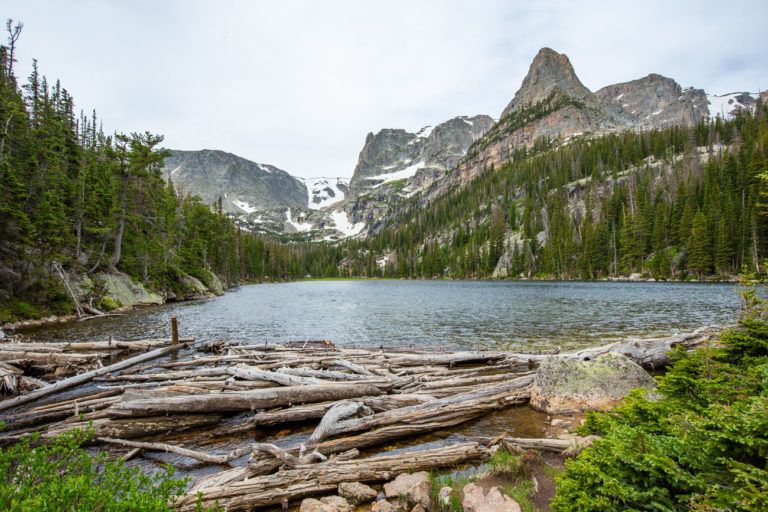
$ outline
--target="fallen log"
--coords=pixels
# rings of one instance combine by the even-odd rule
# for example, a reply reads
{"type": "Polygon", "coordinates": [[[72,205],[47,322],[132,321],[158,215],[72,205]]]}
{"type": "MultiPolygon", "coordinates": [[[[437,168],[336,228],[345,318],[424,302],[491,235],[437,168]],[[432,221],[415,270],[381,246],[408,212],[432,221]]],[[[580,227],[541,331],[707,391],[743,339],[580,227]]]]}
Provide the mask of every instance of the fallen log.
{"type": "Polygon", "coordinates": [[[263,370],[250,366],[242,365],[238,365],[233,367],[228,368],[227,371],[230,375],[247,380],[257,380],[274,382],[283,386],[299,386],[325,384],[331,384],[331,382],[311,377],[304,377],[263,370]]]}
{"type": "Polygon", "coordinates": [[[250,446],[233,450],[228,453],[219,455],[212,455],[207,453],[163,443],[154,443],[140,442],[114,438],[104,437],[99,437],[96,441],[145,450],[173,453],[212,464],[222,465],[244,456],[252,452],[252,448],[250,446]]]}
{"type": "Polygon", "coordinates": [[[705,326],[688,333],[677,334],[671,337],[644,339],[630,339],[600,346],[583,349],[575,352],[559,354],[531,354],[511,353],[506,355],[506,360],[512,364],[527,364],[529,368],[535,368],[543,360],[550,357],[564,357],[587,361],[609,352],[616,352],[626,356],[645,368],[653,370],[665,367],[669,364],[669,351],[680,344],[689,350],[711,341],[719,331],[718,328],[705,326]]]}
{"type": "Polygon", "coordinates": [[[86,430],[92,426],[95,432],[95,437],[118,438],[128,439],[163,433],[174,433],[216,424],[220,422],[222,416],[211,414],[203,415],[187,415],[121,419],[105,418],[88,421],[56,424],[51,426],[44,435],[44,437],[52,437],[73,429],[79,429],[86,430]]]}
{"type": "Polygon", "coordinates": [[[478,443],[463,443],[440,448],[353,460],[330,460],[325,463],[301,465],[270,475],[266,475],[222,486],[205,489],[182,496],[174,505],[180,512],[193,512],[199,499],[203,506],[216,504],[231,512],[243,511],[287,502],[308,496],[334,490],[343,482],[372,482],[392,479],[399,473],[454,466],[461,463],[485,457],[488,453],[487,449],[478,443]]]}
{"type": "Polygon", "coordinates": [[[0,402],[0,411],[6,410],[38,399],[78,385],[90,381],[95,377],[116,371],[177,351],[186,346],[186,344],[181,344],[164,347],[129,358],[114,364],[71,377],[67,378],[24,395],[0,402]]]}
{"type": "MultiPolygon", "coordinates": [[[[322,416],[338,402],[323,402],[291,407],[283,409],[266,411],[256,414],[241,424],[225,430],[230,433],[244,432],[251,430],[257,426],[273,426],[288,423],[296,423],[324,417],[322,416]]],[[[419,404],[434,400],[431,395],[421,394],[397,394],[395,395],[383,395],[375,397],[361,397],[356,399],[372,409],[375,413],[406,406],[419,404]]]]}
{"type": "Polygon", "coordinates": [[[380,395],[381,391],[376,386],[357,384],[314,385],[259,389],[252,391],[225,393],[213,393],[170,397],[159,399],[140,399],[116,404],[107,410],[112,417],[153,416],[176,413],[236,412],[261,409],[267,409],[294,403],[310,403],[380,395]]]}

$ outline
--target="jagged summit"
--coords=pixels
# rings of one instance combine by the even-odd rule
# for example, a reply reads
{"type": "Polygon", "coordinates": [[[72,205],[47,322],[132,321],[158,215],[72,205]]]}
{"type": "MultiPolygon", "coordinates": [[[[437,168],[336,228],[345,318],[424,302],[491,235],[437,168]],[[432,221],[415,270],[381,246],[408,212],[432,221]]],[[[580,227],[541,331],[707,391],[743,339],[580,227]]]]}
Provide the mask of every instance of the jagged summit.
{"type": "Polygon", "coordinates": [[[532,61],[528,72],[515,96],[502,113],[502,117],[522,108],[536,103],[545,99],[556,90],[570,97],[580,100],[587,98],[592,94],[579,80],[567,55],[558,53],[550,48],[545,47],[540,50],[532,61]]]}

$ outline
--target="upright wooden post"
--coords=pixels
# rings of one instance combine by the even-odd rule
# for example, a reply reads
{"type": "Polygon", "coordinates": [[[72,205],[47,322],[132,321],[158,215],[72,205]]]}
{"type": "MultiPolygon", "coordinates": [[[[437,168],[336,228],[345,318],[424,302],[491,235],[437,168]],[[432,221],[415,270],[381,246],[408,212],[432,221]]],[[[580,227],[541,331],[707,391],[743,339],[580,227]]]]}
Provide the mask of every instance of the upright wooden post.
{"type": "Polygon", "coordinates": [[[179,342],[178,323],[177,318],[175,315],[171,317],[172,336],[171,341],[172,341],[172,345],[177,345],[179,342]]]}

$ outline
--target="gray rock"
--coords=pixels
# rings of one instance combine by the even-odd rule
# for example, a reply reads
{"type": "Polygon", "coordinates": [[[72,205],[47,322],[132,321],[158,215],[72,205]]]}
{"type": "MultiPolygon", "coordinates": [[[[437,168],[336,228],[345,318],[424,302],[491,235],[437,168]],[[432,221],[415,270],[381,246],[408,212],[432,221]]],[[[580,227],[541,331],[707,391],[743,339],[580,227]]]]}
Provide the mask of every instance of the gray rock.
{"type": "Polygon", "coordinates": [[[355,504],[367,503],[375,500],[378,494],[373,488],[364,484],[357,482],[345,482],[338,485],[338,492],[340,496],[355,504]]]}
{"type": "Polygon", "coordinates": [[[463,489],[462,506],[465,512],[521,512],[521,507],[515,500],[501,493],[497,487],[492,487],[486,495],[480,486],[474,483],[469,483],[463,489]]]}
{"type": "Polygon", "coordinates": [[[550,357],[544,360],[538,368],[533,385],[530,404],[536,409],[552,414],[570,413],[589,410],[602,410],[610,408],[617,404],[631,389],[640,388],[653,389],[656,382],[645,370],[625,356],[611,352],[588,361],[582,361],[563,356],[550,357]]]}
{"type": "Polygon", "coordinates": [[[337,496],[329,496],[318,499],[308,498],[303,500],[300,506],[300,512],[350,512],[353,508],[344,498],[337,496]]]}
{"type": "Polygon", "coordinates": [[[438,495],[438,501],[440,505],[445,506],[450,506],[451,501],[450,497],[453,492],[452,488],[448,486],[444,486],[439,490],[438,495]]]}
{"type": "Polygon", "coordinates": [[[384,484],[384,490],[386,498],[401,498],[410,504],[420,504],[426,509],[430,509],[431,505],[431,500],[430,491],[431,487],[427,471],[422,471],[415,473],[404,473],[399,475],[391,482],[384,484]]]}
{"type": "Polygon", "coordinates": [[[143,285],[132,280],[127,274],[121,273],[108,273],[104,272],[97,275],[97,279],[103,284],[106,295],[116,301],[122,306],[150,305],[151,304],[162,304],[164,301],[162,297],[156,293],[148,291],[143,285]]]}

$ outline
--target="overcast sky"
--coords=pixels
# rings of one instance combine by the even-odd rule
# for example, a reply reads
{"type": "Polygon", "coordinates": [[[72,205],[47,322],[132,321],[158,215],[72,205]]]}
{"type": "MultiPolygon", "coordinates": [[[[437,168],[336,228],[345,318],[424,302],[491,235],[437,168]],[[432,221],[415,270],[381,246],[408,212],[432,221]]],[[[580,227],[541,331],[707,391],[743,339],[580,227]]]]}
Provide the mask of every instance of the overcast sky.
{"type": "Polygon", "coordinates": [[[516,92],[537,50],[545,45],[569,56],[581,80],[591,89],[657,72],[716,94],[740,90],[758,91],[768,88],[768,38],[765,34],[768,1],[580,1],[422,0],[194,1],[184,0],[120,1],[2,0],[2,14],[25,23],[18,53],[17,74],[27,77],[34,57],[48,79],[60,78],[81,109],[98,111],[107,131],[148,131],[164,134],[167,147],[179,149],[222,149],[259,162],[272,164],[300,176],[350,176],[367,133],[387,127],[414,130],[460,115],[489,114],[496,118],[516,92]]]}

